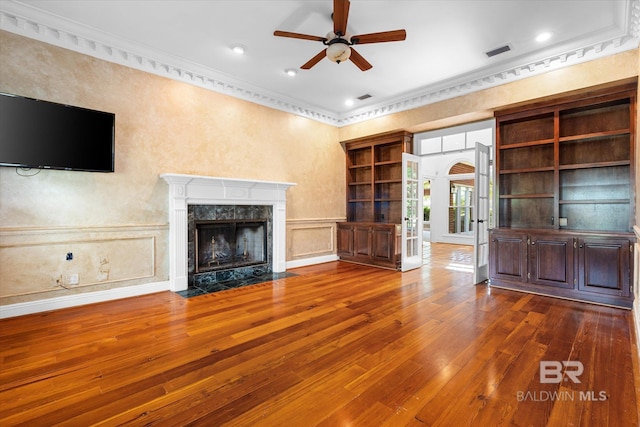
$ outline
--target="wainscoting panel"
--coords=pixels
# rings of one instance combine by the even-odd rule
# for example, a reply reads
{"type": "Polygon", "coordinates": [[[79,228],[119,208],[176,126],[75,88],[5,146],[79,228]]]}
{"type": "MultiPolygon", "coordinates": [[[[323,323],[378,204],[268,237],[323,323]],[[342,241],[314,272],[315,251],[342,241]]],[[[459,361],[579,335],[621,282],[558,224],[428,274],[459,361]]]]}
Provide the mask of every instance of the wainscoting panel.
{"type": "Polygon", "coordinates": [[[323,257],[336,254],[336,223],[339,219],[308,219],[304,220],[293,220],[287,221],[287,249],[288,247],[287,261],[291,261],[308,258],[323,257]]]}
{"type": "Polygon", "coordinates": [[[0,230],[0,259],[3,265],[0,269],[0,298],[26,296],[47,293],[95,290],[166,280],[166,245],[168,230],[167,224],[160,225],[85,227],[73,228],[40,228],[0,230]]]}

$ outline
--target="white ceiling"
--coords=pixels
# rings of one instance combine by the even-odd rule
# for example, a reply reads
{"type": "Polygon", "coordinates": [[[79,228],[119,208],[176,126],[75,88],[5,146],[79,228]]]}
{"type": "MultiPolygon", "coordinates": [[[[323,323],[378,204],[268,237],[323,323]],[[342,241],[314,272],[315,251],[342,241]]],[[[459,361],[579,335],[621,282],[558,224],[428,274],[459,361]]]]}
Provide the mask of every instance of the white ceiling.
{"type": "Polygon", "coordinates": [[[274,29],[323,36],[332,29],[332,0],[163,0],[159,1],[143,0],[0,0],[0,28],[108,60],[191,83],[276,108],[339,126],[422,105],[569,65],[637,48],[640,30],[640,0],[351,0],[348,29],[353,35],[406,28],[406,41],[363,45],[355,47],[374,67],[363,73],[351,61],[335,65],[326,58],[310,70],[300,70],[301,65],[325,48],[321,42],[274,37],[274,29]],[[484,53],[508,44],[512,50],[489,59],[484,53]],[[550,41],[539,43],[534,39],[541,30],[553,33],[550,41]],[[343,101],[366,94],[372,96],[347,108],[343,101]],[[247,54],[238,57],[230,49],[235,44],[245,45],[247,54]],[[286,76],[285,69],[298,69],[295,77],[286,76]]]}

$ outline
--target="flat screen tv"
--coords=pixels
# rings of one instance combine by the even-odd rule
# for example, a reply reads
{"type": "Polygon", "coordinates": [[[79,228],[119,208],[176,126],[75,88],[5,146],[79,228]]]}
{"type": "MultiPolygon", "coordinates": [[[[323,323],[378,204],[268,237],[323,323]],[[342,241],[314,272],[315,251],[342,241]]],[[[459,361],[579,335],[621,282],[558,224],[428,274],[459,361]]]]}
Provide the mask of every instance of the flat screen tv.
{"type": "Polygon", "coordinates": [[[13,167],[106,172],[114,172],[115,114],[4,93],[0,93],[0,165],[13,167]]]}

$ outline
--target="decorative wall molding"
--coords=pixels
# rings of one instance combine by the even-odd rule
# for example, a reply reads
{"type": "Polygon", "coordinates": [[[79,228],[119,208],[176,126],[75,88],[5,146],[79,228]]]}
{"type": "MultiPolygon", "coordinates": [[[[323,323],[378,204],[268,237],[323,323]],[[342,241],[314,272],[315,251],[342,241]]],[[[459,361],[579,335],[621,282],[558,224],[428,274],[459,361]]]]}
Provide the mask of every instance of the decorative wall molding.
{"type": "Polygon", "coordinates": [[[287,257],[287,261],[299,259],[336,254],[336,221],[320,221],[289,223],[287,225],[287,248],[289,252],[287,257]]]}
{"type": "Polygon", "coordinates": [[[0,29],[111,62],[197,86],[282,111],[339,127],[365,121],[419,107],[475,92],[558,69],[608,56],[637,48],[640,40],[640,0],[630,0],[622,30],[615,36],[544,58],[523,58],[518,66],[499,66],[473,73],[465,74],[436,85],[430,85],[384,102],[342,114],[320,110],[316,107],[236,81],[232,77],[183,59],[165,55],[154,51],[144,51],[138,46],[132,46],[86,27],[69,22],[18,3],[3,2],[0,12],[0,29]]]}
{"type": "Polygon", "coordinates": [[[135,282],[161,280],[166,277],[164,266],[165,242],[168,231],[168,224],[149,224],[145,225],[113,225],[69,227],[64,226],[44,227],[16,227],[0,229],[0,260],[13,267],[0,269],[0,298],[27,297],[38,294],[45,298],[57,293],[81,293],[90,288],[97,289],[114,288],[135,282]],[[77,279],[76,284],[69,281],[73,274],[77,279]],[[38,265],[37,269],[31,268],[34,264],[38,265]]]}

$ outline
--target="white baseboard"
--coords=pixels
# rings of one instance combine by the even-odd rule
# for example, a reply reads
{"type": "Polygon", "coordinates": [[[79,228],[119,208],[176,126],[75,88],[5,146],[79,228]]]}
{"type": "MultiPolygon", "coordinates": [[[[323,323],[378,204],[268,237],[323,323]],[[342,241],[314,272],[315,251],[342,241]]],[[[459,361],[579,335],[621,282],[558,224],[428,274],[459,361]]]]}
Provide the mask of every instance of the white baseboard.
{"type": "Polygon", "coordinates": [[[170,282],[166,281],[112,289],[66,296],[7,305],[0,305],[0,319],[54,310],[101,302],[119,299],[170,290],[170,282]]]}
{"type": "MultiPolygon", "coordinates": [[[[0,305],[0,319],[8,318],[54,310],[113,300],[143,295],[163,291],[170,290],[170,281],[166,281],[99,291],[58,297],[6,305],[0,305]]],[[[326,256],[314,257],[291,261],[286,262],[287,269],[340,260],[337,255],[328,255],[326,256]]]]}
{"type": "Polygon", "coordinates": [[[318,264],[335,261],[339,261],[339,257],[336,255],[328,255],[324,256],[306,258],[297,260],[287,261],[286,265],[288,269],[318,264]]]}

